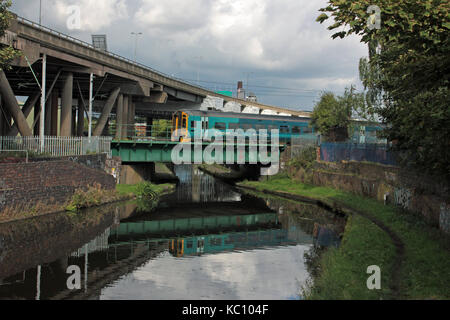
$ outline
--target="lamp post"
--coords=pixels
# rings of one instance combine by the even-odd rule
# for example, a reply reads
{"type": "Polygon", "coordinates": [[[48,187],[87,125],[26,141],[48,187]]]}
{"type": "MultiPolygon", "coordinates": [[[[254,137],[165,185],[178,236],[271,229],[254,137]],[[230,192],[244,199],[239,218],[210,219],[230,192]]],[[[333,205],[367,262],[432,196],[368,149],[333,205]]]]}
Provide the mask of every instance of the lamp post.
{"type": "Polygon", "coordinates": [[[41,25],[42,15],[42,0],[40,0],[39,9],[39,25],[41,25]]]}
{"type": "Polygon", "coordinates": [[[143,34],[141,32],[135,33],[137,32],[131,32],[131,34],[135,36],[135,41],[134,58],[134,62],[137,62],[137,48],[138,36],[143,34]]]}
{"type": "Polygon", "coordinates": [[[247,83],[246,85],[247,97],[249,93],[249,76],[252,74],[254,74],[254,72],[246,72],[244,73],[247,77],[247,83]]]}
{"type": "MultiPolygon", "coordinates": [[[[199,70],[200,66],[197,66],[197,85],[200,86],[199,70]]],[[[200,62],[203,58],[202,56],[196,56],[192,58],[197,59],[199,60],[199,64],[200,62]]]]}

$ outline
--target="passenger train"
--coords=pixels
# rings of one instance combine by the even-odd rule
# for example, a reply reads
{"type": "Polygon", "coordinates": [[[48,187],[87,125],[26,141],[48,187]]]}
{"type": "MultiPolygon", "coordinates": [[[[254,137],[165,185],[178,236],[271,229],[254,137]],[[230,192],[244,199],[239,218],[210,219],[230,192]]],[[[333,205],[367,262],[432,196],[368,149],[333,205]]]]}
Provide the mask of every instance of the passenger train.
{"type": "MultiPolygon", "coordinates": [[[[319,134],[316,129],[310,126],[311,118],[305,117],[266,115],[238,113],[228,113],[216,111],[181,110],[174,113],[172,119],[172,141],[189,141],[196,133],[200,132],[202,137],[205,135],[206,130],[215,129],[220,131],[225,134],[242,128],[246,133],[250,129],[254,129],[257,134],[262,129],[266,129],[269,137],[273,129],[279,130],[279,142],[283,144],[290,144],[293,136],[306,140],[318,142],[319,134]]],[[[353,120],[353,124],[355,129],[348,142],[359,143],[376,143],[385,142],[377,138],[377,131],[383,129],[379,124],[353,120]]]]}
{"type": "Polygon", "coordinates": [[[309,125],[311,118],[281,116],[265,115],[237,113],[228,113],[212,111],[202,111],[186,110],[184,111],[178,111],[173,114],[172,122],[172,126],[176,133],[173,137],[173,140],[185,141],[194,136],[195,130],[198,129],[202,136],[204,135],[206,130],[215,129],[225,133],[241,129],[245,132],[251,129],[258,133],[261,129],[266,129],[269,136],[274,129],[279,130],[279,140],[286,143],[291,142],[291,135],[299,135],[306,138],[316,139],[316,131],[309,125]]]}

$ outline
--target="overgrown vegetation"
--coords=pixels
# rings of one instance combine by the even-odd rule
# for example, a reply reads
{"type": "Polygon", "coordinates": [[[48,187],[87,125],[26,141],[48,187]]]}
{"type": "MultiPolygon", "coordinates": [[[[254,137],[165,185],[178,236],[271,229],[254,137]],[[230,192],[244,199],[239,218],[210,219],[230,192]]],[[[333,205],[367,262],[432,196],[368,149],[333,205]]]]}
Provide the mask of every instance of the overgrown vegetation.
{"type": "Polygon", "coordinates": [[[450,72],[450,44],[449,40],[450,20],[450,2],[446,0],[359,0],[351,1],[329,0],[327,7],[321,9],[322,13],[316,20],[321,23],[333,16],[334,22],[327,28],[331,30],[345,30],[334,33],[332,38],[343,38],[352,34],[361,35],[361,41],[369,45],[369,59],[361,62],[360,69],[364,85],[370,94],[374,106],[374,110],[386,125],[384,132],[386,138],[394,143],[393,148],[403,155],[401,160],[404,165],[412,166],[420,171],[443,177],[450,181],[450,129],[449,86],[450,72]],[[369,28],[367,22],[371,14],[366,11],[370,5],[377,5],[381,11],[381,28],[369,28]]]}
{"type": "Polygon", "coordinates": [[[298,168],[302,168],[307,169],[311,168],[317,157],[316,154],[316,147],[314,146],[308,146],[306,147],[301,149],[300,153],[292,158],[287,165],[292,166],[298,168]]]}
{"type": "MultiPolygon", "coordinates": [[[[9,26],[10,22],[13,17],[12,13],[7,10],[11,6],[12,2],[11,0],[0,0],[0,37],[4,36],[6,30],[9,26]]],[[[0,45],[0,69],[5,70],[9,69],[12,61],[16,58],[20,56],[20,52],[9,46],[0,45]]]]}
{"type": "MultiPolygon", "coordinates": [[[[450,260],[449,243],[449,238],[427,224],[422,217],[409,213],[404,212],[393,206],[386,206],[374,200],[354,195],[334,189],[307,185],[293,181],[289,178],[273,177],[267,181],[255,182],[245,182],[244,184],[262,191],[267,190],[282,191],[321,200],[332,205],[336,200],[349,207],[363,212],[383,223],[399,236],[405,247],[405,253],[398,284],[401,296],[395,298],[418,299],[450,299],[450,294],[447,283],[450,283],[450,275],[447,264],[450,260]]],[[[337,249],[327,250],[323,255],[320,262],[321,268],[319,277],[315,279],[314,285],[308,292],[308,299],[393,299],[393,292],[389,291],[393,262],[395,256],[392,242],[385,232],[367,219],[361,216],[352,216],[348,223],[341,246],[337,249]],[[369,265],[380,265],[382,274],[382,291],[369,291],[366,286],[367,275],[366,270],[369,265]]]]}
{"type": "Polygon", "coordinates": [[[125,200],[129,198],[125,195],[119,193],[114,190],[108,190],[102,189],[100,185],[97,184],[88,188],[85,190],[81,189],[77,189],[73,195],[71,200],[65,209],[68,211],[76,211],[84,208],[88,208],[101,205],[107,203],[115,201],[125,200]]]}

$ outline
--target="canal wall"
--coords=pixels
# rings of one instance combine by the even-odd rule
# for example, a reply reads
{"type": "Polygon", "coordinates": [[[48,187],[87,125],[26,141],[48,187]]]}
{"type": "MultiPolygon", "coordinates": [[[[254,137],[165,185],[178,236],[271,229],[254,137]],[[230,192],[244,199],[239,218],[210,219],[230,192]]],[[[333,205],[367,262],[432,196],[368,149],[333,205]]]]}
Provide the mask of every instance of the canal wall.
{"type": "MultiPolygon", "coordinates": [[[[115,188],[116,181],[113,176],[107,173],[103,170],[94,169],[84,164],[79,163],[72,160],[55,160],[53,161],[40,161],[25,163],[12,163],[0,164],[0,212],[7,208],[17,209],[30,207],[30,205],[42,204],[45,205],[64,204],[74,193],[78,189],[86,189],[90,186],[99,185],[103,189],[111,190],[115,188]]],[[[98,166],[98,164],[90,163],[94,167],[98,166]]]]}
{"type": "Polygon", "coordinates": [[[289,176],[295,180],[320,186],[330,187],[350,192],[359,195],[373,198],[386,203],[398,205],[408,211],[422,215],[432,225],[447,233],[450,233],[450,186],[445,182],[432,177],[418,174],[398,167],[372,163],[351,161],[333,162],[316,161],[311,170],[306,171],[302,168],[291,167],[287,168],[289,176]]]}

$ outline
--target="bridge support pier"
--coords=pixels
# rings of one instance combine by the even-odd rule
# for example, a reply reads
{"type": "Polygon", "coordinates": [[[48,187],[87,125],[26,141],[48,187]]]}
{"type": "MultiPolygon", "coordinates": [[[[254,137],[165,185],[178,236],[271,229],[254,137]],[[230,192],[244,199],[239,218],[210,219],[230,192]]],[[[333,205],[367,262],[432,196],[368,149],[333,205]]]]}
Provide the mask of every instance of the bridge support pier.
{"type": "Polygon", "coordinates": [[[120,182],[123,184],[136,184],[145,181],[150,181],[154,180],[155,176],[155,162],[146,163],[129,165],[122,165],[120,172],[120,182]]]}
{"type": "Polygon", "coordinates": [[[119,95],[116,102],[116,129],[115,138],[119,140],[122,138],[123,120],[124,102],[124,98],[123,94],[119,94],[119,95]]]}
{"type": "Polygon", "coordinates": [[[127,95],[125,95],[123,101],[123,113],[122,118],[123,122],[122,133],[122,138],[125,138],[125,140],[128,136],[128,115],[129,103],[129,99],[127,95]]]}
{"type": "Polygon", "coordinates": [[[29,126],[24,115],[17,102],[17,100],[6,76],[3,70],[0,70],[0,93],[2,97],[4,102],[3,106],[7,109],[17,125],[19,131],[22,136],[32,136],[32,131],[29,126]]]}
{"type": "Polygon", "coordinates": [[[65,80],[62,94],[61,109],[60,132],[60,136],[67,136],[65,137],[71,136],[72,130],[71,125],[72,127],[72,119],[73,85],[73,73],[67,73],[65,80]]]}
{"type": "MultiPolygon", "coordinates": [[[[35,105],[37,103],[40,96],[40,91],[38,91],[33,94],[29,96],[22,109],[22,111],[26,119],[28,117],[35,105]]],[[[8,131],[7,135],[10,136],[16,136],[19,132],[18,128],[16,123],[15,122],[9,131],[8,131]]]]}
{"type": "Polygon", "coordinates": [[[132,137],[135,136],[135,125],[134,127],[135,121],[135,105],[132,100],[132,96],[131,95],[127,97],[129,98],[128,105],[128,127],[129,131],[128,136],[132,137]]]}
{"type": "Polygon", "coordinates": [[[93,136],[99,136],[101,135],[106,124],[108,122],[109,116],[120,92],[120,86],[112,91],[106,102],[99,120],[97,125],[93,132],[93,136]]]}

